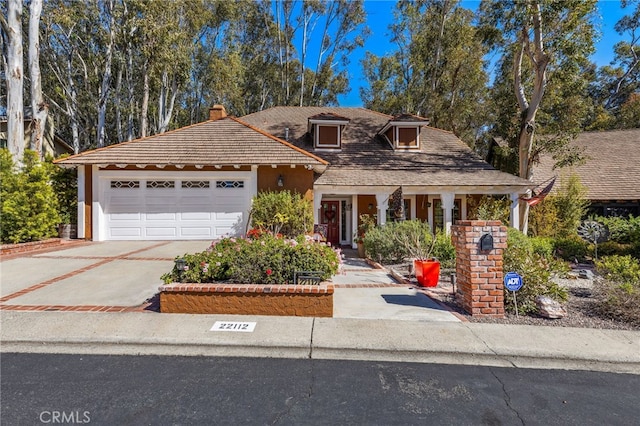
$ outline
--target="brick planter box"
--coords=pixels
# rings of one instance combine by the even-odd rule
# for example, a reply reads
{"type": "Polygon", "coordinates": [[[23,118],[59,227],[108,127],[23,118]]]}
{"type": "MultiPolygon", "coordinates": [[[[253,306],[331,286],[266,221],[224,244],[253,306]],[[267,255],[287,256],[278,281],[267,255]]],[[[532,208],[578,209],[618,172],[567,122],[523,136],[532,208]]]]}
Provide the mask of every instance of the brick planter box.
{"type": "Polygon", "coordinates": [[[165,313],[223,314],[244,315],[302,316],[313,317],[333,317],[333,298],[334,288],[333,284],[307,285],[263,285],[241,284],[193,284],[175,283],[167,285],[160,286],[160,312],[165,313]]]}

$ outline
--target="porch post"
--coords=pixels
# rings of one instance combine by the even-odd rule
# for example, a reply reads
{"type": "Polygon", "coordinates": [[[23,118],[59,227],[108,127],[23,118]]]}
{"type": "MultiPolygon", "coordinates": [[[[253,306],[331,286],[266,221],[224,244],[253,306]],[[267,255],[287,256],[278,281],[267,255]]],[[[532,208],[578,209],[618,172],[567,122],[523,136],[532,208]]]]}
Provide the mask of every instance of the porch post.
{"type": "Polygon", "coordinates": [[[442,206],[444,213],[444,219],[445,229],[446,235],[450,235],[453,218],[453,211],[455,194],[450,192],[445,192],[441,194],[442,206]]]}
{"type": "Polygon", "coordinates": [[[351,208],[352,215],[351,219],[352,223],[351,231],[352,233],[352,248],[357,249],[357,244],[355,239],[353,236],[357,232],[358,226],[359,211],[358,210],[358,195],[355,194],[351,196],[352,210],[351,208]]]}
{"type": "Polygon", "coordinates": [[[520,222],[519,193],[512,193],[510,196],[511,201],[510,216],[510,226],[519,230],[520,228],[520,222]]]}
{"type": "Polygon", "coordinates": [[[378,209],[377,211],[378,215],[378,224],[383,226],[386,222],[386,217],[388,206],[389,198],[389,194],[379,194],[379,193],[375,195],[378,209]]]}
{"type": "Polygon", "coordinates": [[[320,216],[320,210],[322,202],[322,198],[323,194],[322,192],[318,190],[314,190],[313,199],[313,216],[314,224],[319,224],[320,222],[319,218],[320,216]]]}

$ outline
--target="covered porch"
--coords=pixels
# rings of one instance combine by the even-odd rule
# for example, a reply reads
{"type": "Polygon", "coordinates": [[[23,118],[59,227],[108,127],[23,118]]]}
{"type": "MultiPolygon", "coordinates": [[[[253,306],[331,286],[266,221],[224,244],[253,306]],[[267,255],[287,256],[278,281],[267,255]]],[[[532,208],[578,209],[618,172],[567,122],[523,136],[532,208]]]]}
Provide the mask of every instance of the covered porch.
{"type": "Polygon", "coordinates": [[[391,220],[407,220],[418,219],[429,223],[434,233],[438,230],[443,230],[448,234],[456,220],[467,220],[472,205],[483,196],[508,196],[510,200],[510,226],[518,228],[520,216],[518,198],[529,189],[522,186],[460,186],[440,187],[418,186],[402,186],[402,197],[403,209],[401,217],[397,217],[392,205],[392,194],[398,190],[400,186],[382,186],[378,187],[362,186],[314,186],[313,208],[314,214],[314,223],[326,226],[327,240],[335,245],[357,247],[354,236],[358,227],[360,214],[374,215],[378,224],[382,225],[391,220]]]}

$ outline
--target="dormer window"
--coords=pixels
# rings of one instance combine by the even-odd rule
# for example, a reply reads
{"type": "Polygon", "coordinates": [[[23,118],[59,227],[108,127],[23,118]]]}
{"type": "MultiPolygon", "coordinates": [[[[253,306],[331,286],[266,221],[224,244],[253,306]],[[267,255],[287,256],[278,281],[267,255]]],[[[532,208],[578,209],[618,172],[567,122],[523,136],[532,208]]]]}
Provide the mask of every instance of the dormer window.
{"type": "Polygon", "coordinates": [[[337,150],[341,149],[342,135],[343,130],[350,121],[348,118],[343,117],[330,113],[324,113],[310,117],[308,121],[309,132],[312,136],[315,149],[326,150],[337,150]]]}
{"type": "Polygon", "coordinates": [[[426,125],[429,121],[423,118],[407,114],[403,114],[395,117],[387,123],[379,133],[391,145],[394,150],[413,149],[420,149],[420,129],[422,125],[426,125]]]}

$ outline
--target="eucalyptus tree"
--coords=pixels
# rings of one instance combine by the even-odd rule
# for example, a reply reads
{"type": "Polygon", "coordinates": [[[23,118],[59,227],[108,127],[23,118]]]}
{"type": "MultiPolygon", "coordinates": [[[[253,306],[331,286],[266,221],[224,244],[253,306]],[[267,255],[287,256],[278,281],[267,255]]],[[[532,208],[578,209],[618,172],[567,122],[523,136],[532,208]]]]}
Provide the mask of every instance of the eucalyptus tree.
{"type": "Polygon", "coordinates": [[[7,146],[13,157],[14,161],[19,167],[22,163],[25,146],[24,139],[24,71],[22,25],[23,6],[21,0],[9,0],[6,4],[6,20],[3,14],[1,18],[3,44],[7,52],[3,56],[7,93],[7,146]]]}
{"type": "Polygon", "coordinates": [[[369,53],[363,62],[364,73],[370,87],[361,91],[361,96],[367,107],[393,114],[402,112],[411,113],[428,117],[432,125],[444,129],[451,130],[470,144],[475,140],[475,129],[483,126],[481,108],[488,78],[484,68],[483,57],[485,50],[473,24],[473,12],[462,7],[458,0],[422,0],[399,2],[394,13],[395,21],[390,27],[393,41],[398,49],[390,55],[379,57],[369,53]]]}
{"type": "Polygon", "coordinates": [[[56,119],[57,132],[71,142],[75,152],[79,152],[96,143],[96,128],[98,105],[96,97],[100,90],[100,70],[105,68],[99,65],[102,60],[102,40],[100,27],[96,24],[100,10],[91,3],[59,0],[49,0],[44,5],[41,51],[41,62],[43,70],[43,90],[45,98],[53,107],[52,113],[58,113],[56,119]]]}
{"type": "MultiPolygon", "coordinates": [[[[593,21],[596,4],[595,0],[567,0],[560,2],[549,0],[483,0],[479,8],[480,22],[487,45],[501,52],[501,75],[498,79],[498,83],[511,85],[511,102],[502,101],[501,106],[506,109],[500,112],[510,118],[508,123],[497,123],[496,128],[502,130],[495,135],[507,141],[517,154],[518,176],[530,180],[535,151],[551,151],[559,162],[566,163],[576,159],[575,155],[568,155],[568,142],[579,130],[588,109],[579,101],[586,93],[584,70],[588,63],[587,57],[593,52],[595,32],[593,21]],[[555,90],[549,90],[552,85],[555,90]]],[[[521,229],[526,232],[528,217],[528,204],[521,202],[521,229]]]]}
{"type": "Polygon", "coordinates": [[[638,98],[640,98],[640,0],[624,0],[620,3],[625,9],[629,6],[629,13],[621,18],[614,27],[617,33],[627,37],[614,45],[614,58],[611,64],[604,66],[597,70],[597,74],[592,85],[591,94],[596,103],[595,112],[586,126],[591,129],[632,128],[640,127],[640,106],[638,98]],[[630,7],[635,3],[635,9],[630,7]]]}
{"type": "Polygon", "coordinates": [[[43,0],[31,0],[29,8],[28,45],[28,60],[30,80],[30,93],[32,121],[32,128],[30,145],[30,149],[36,152],[40,159],[43,160],[43,141],[48,115],[48,104],[45,102],[42,87],[42,83],[40,65],[40,19],[43,7],[43,0]]]}

